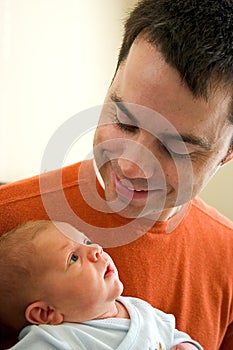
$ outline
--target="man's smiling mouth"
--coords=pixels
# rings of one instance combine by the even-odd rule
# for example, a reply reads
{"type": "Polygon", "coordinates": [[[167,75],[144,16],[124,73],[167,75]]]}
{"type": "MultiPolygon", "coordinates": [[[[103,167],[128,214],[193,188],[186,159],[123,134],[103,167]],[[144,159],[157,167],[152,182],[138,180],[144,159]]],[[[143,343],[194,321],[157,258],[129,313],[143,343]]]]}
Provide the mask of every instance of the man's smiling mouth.
{"type": "Polygon", "coordinates": [[[159,191],[163,191],[163,189],[162,188],[154,189],[145,189],[144,185],[142,189],[138,186],[133,186],[133,185],[130,181],[126,180],[122,180],[115,176],[115,180],[114,183],[117,194],[121,197],[123,197],[129,201],[146,201],[148,197],[148,196],[159,191]]]}

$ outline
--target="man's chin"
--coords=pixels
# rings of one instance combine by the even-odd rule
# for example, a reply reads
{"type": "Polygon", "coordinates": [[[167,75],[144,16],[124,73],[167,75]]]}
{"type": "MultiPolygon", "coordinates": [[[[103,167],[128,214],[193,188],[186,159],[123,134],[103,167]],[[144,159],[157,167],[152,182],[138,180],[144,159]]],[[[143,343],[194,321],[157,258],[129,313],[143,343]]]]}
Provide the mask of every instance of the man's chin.
{"type": "Polygon", "coordinates": [[[111,208],[112,212],[113,212],[125,218],[130,219],[143,219],[141,218],[149,219],[155,221],[159,218],[163,211],[163,208],[162,210],[160,209],[150,208],[147,206],[140,206],[134,205],[130,203],[125,203],[121,201],[115,201],[117,200],[113,201],[108,201],[108,206],[111,208]]]}

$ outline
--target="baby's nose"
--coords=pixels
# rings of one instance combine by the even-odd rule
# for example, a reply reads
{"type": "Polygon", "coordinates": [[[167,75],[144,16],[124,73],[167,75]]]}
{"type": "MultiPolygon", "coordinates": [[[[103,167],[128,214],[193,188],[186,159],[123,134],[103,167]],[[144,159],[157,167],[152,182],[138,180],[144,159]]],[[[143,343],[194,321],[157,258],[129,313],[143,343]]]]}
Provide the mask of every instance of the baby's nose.
{"type": "Polygon", "coordinates": [[[87,253],[88,259],[94,262],[98,261],[99,257],[101,256],[103,252],[103,248],[97,244],[93,244],[89,246],[88,247],[88,251],[87,253]]]}

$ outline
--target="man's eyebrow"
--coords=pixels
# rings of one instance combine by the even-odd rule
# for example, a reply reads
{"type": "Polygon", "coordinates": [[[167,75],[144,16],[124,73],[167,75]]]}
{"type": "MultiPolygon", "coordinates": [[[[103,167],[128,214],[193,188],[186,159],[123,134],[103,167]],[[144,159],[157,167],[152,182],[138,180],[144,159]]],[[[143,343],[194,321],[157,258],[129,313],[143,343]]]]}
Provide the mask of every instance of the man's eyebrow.
{"type": "Polygon", "coordinates": [[[174,140],[182,142],[187,143],[194,145],[196,145],[208,151],[209,151],[213,148],[210,145],[205,139],[197,137],[198,136],[193,135],[183,134],[185,135],[179,134],[162,133],[158,135],[158,138],[161,138],[161,140],[174,140]]]}
{"type": "Polygon", "coordinates": [[[135,117],[128,109],[125,105],[122,98],[116,95],[116,93],[112,93],[110,96],[111,99],[124,114],[131,120],[134,125],[138,123],[137,119],[135,117]]]}
{"type": "MultiPolygon", "coordinates": [[[[196,145],[208,151],[210,151],[212,148],[208,142],[204,139],[191,134],[179,134],[177,131],[177,134],[167,133],[161,133],[157,135],[158,138],[164,140],[175,140],[186,143],[193,144],[191,145],[196,145]]],[[[122,98],[117,95],[116,93],[112,93],[110,96],[111,100],[116,104],[123,113],[127,115],[130,120],[135,124],[138,124],[138,122],[134,115],[128,110],[124,103],[122,98]]]]}

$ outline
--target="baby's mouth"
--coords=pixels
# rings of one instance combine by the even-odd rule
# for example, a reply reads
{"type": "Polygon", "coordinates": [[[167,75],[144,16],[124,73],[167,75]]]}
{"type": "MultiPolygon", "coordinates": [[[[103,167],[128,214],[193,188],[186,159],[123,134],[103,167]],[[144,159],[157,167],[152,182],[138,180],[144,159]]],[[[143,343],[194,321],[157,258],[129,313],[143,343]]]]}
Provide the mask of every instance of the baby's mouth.
{"type": "Polygon", "coordinates": [[[106,267],[104,275],[104,279],[110,276],[114,273],[114,269],[112,267],[110,263],[108,263],[106,267]]]}

